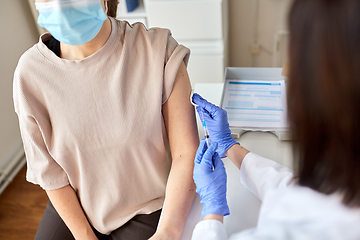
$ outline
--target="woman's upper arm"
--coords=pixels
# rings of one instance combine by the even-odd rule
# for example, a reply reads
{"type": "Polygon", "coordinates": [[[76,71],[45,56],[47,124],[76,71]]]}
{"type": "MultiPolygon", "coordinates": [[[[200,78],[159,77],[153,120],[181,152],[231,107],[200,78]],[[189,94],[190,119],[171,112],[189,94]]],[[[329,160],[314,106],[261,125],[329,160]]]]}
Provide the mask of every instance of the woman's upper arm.
{"type": "Polygon", "coordinates": [[[189,78],[185,64],[182,61],[177,73],[170,96],[164,104],[162,109],[167,133],[169,141],[173,160],[174,159],[186,153],[196,154],[195,153],[199,143],[199,140],[196,122],[195,112],[194,108],[190,102],[191,86],[189,78]]]}

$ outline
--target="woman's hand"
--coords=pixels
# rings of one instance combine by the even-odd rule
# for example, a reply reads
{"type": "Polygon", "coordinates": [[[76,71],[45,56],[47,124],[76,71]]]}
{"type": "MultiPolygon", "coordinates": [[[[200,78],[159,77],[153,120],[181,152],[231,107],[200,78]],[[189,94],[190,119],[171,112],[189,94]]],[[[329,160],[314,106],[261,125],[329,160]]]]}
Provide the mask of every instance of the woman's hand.
{"type": "Polygon", "coordinates": [[[65,223],[73,235],[75,239],[97,240],[98,239],[95,234],[90,225],[80,204],[76,194],[73,188],[69,185],[68,185],[59,189],[51,190],[47,190],[46,192],[50,200],[57,212],[65,223]]]}
{"type": "Polygon", "coordinates": [[[202,98],[200,95],[195,93],[192,98],[193,102],[198,105],[197,110],[202,121],[206,120],[205,121],[206,125],[208,129],[211,143],[216,142],[218,143],[217,153],[222,157],[226,157],[225,154],[229,148],[235,144],[239,144],[231,136],[231,132],[229,128],[229,125],[226,111],[202,98]]]}
{"type": "Polygon", "coordinates": [[[227,177],[224,165],[222,161],[216,152],[217,148],[217,143],[213,142],[207,150],[205,139],[202,140],[196,154],[194,171],[193,172],[193,176],[196,186],[196,192],[201,196],[201,202],[203,206],[202,213],[202,218],[210,214],[222,215],[223,216],[229,215],[229,209],[227,204],[226,193],[226,189],[227,177]]]}

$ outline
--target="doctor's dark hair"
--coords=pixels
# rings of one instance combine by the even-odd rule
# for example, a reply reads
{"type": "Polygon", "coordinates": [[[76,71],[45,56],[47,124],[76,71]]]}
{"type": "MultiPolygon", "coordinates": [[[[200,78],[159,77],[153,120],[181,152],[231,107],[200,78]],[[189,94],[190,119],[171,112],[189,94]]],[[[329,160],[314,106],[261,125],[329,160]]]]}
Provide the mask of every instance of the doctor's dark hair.
{"type": "Polygon", "coordinates": [[[289,56],[288,105],[288,114],[293,134],[297,140],[294,149],[295,166],[299,179],[299,184],[325,194],[330,194],[338,192],[343,194],[343,203],[348,206],[360,207],[360,0],[295,0],[289,16],[290,41],[289,56]]]}
{"type": "MultiPolygon", "coordinates": [[[[118,0],[110,0],[107,2],[108,6],[108,10],[107,15],[110,17],[116,18],[117,9],[119,2],[118,0]]],[[[122,0],[124,1],[126,0],[122,0]]]]}

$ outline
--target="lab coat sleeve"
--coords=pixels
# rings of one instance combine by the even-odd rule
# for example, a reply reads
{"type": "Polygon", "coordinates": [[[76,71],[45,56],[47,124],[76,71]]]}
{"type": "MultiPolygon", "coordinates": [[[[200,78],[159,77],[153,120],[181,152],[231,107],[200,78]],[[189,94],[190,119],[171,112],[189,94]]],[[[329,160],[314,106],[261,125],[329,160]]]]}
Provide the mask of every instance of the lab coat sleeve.
{"type": "MultiPolygon", "coordinates": [[[[260,230],[256,228],[252,228],[236,233],[232,235],[228,238],[225,227],[220,221],[214,220],[201,220],[195,227],[193,231],[192,238],[191,240],[252,240],[284,240],[289,239],[286,230],[282,229],[282,225],[271,225],[267,226],[263,229],[260,230]]],[[[290,239],[304,239],[302,238],[296,238],[295,237],[290,239]]]]}
{"type": "Polygon", "coordinates": [[[218,240],[227,239],[227,236],[226,231],[224,226],[220,221],[216,220],[202,220],[195,226],[192,237],[192,240],[218,240]]]}
{"type": "Polygon", "coordinates": [[[267,159],[255,154],[250,152],[246,156],[243,160],[242,165],[240,171],[240,178],[242,183],[253,193],[261,200],[263,200],[264,196],[270,191],[276,190],[288,187],[291,183],[293,178],[293,171],[286,167],[271,160],[267,159]]]}

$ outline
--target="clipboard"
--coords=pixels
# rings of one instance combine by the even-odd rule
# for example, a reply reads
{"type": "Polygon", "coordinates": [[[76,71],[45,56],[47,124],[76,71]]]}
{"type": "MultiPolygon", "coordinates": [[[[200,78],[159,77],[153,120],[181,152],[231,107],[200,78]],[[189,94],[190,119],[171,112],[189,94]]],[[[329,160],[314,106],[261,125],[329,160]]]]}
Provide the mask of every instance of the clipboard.
{"type": "Polygon", "coordinates": [[[239,138],[244,133],[250,131],[255,131],[270,132],[277,136],[279,140],[292,140],[291,133],[287,121],[286,92],[286,77],[282,75],[283,68],[238,68],[228,67],[225,72],[225,77],[223,90],[221,98],[220,107],[224,109],[228,112],[228,116],[231,133],[233,138],[239,138]]]}

